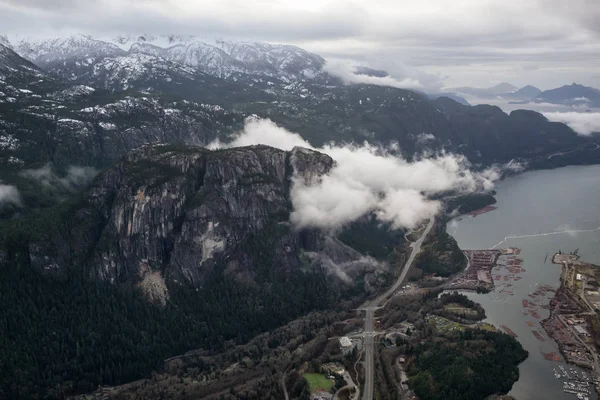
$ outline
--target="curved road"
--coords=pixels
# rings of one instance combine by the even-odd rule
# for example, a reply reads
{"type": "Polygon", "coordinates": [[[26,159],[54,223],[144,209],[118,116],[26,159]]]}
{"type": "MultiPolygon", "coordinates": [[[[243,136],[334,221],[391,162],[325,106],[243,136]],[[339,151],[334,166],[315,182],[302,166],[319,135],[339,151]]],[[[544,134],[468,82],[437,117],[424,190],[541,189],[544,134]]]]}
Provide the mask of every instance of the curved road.
{"type": "Polygon", "coordinates": [[[400,275],[394,284],[384,293],[372,301],[365,303],[361,309],[365,311],[364,351],[365,355],[365,382],[363,394],[363,400],[372,400],[374,389],[374,349],[375,333],[373,330],[373,322],[375,310],[380,308],[387,303],[389,297],[395,293],[401,285],[405,278],[417,254],[420,252],[422,243],[429,233],[433,226],[435,218],[431,217],[427,226],[419,239],[410,245],[412,249],[410,257],[408,258],[400,275]]]}

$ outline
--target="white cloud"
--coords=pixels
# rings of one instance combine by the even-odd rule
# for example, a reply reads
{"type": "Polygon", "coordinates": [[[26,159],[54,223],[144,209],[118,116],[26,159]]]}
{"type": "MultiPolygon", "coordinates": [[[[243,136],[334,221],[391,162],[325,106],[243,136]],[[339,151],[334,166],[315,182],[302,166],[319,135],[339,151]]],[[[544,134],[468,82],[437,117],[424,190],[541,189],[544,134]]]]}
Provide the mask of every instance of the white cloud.
{"type": "Polygon", "coordinates": [[[61,186],[67,189],[72,190],[86,185],[97,175],[98,171],[92,167],[70,166],[67,168],[66,173],[63,177],[60,177],[53,171],[50,162],[42,167],[35,169],[26,169],[20,172],[22,176],[37,180],[46,186],[61,186]]]}
{"type": "MultiPolygon", "coordinates": [[[[295,179],[291,191],[291,196],[294,210],[290,220],[298,227],[336,228],[373,212],[381,222],[390,222],[394,228],[412,228],[424,219],[436,214],[440,209],[440,202],[429,199],[431,195],[452,191],[467,192],[493,188],[493,181],[499,177],[496,168],[477,173],[470,171],[468,162],[462,155],[443,154],[410,162],[392,154],[386,150],[366,144],[361,146],[351,145],[329,145],[316,149],[298,135],[279,127],[269,120],[249,119],[243,130],[237,134],[233,142],[226,145],[231,147],[255,144],[263,144],[289,150],[296,146],[311,148],[329,155],[337,162],[332,170],[319,181],[306,183],[303,179],[295,179]]],[[[219,143],[213,143],[211,147],[224,146],[219,143]]]]}
{"type": "Polygon", "coordinates": [[[2,184],[0,182],[0,205],[7,203],[15,205],[21,205],[21,198],[18,189],[14,186],[2,184]]]}
{"type": "Polygon", "coordinates": [[[381,77],[372,76],[357,74],[355,72],[356,66],[354,63],[350,62],[335,60],[328,60],[323,69],[325,71],[332,75],[341,79],[347,84],[368,84],[382,86],[386,86],[405,89],[422,89],[423,85],[416,79],[407,77],[402,79],[397,79],[391,76],[381,77]]]}
{"type": "Polygon", "coordinates": [[[223,147],[238,147],[259,144],[267,145],[288,151],[297,146],[308,148],[312,146],[298,134],[287,131],[279,127],[273,122],[267,119],[261,119],[254,117],[246,118],[244,129],[237,134],[232,142],[225,144],[220,143],[218,140],[209,144],[207,147],[213,149],[223,147]]]}
{"type": "Polygon", "coordinates": [[[425,143],[436,139],[434,134],[428,133],[423,132],[423,133],[418,134],[416,138],[417,139],[417,143],[425,143]]]}
{"type": "Polygon", "coordinates": [[[595,132],[600,132],[600,112],[591,112],[587,113],[583,112],[545,112],[544,115],[549,120],[555,122],[563,122],[576,132],[581,135],[587,136],[595,132]]]}

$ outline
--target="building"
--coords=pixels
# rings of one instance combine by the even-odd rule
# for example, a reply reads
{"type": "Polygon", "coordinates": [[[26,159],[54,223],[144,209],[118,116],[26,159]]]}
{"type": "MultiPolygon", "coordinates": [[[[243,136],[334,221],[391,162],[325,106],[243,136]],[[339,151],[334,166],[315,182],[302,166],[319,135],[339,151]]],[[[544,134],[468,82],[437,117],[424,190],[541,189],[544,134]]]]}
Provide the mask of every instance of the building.
{"type": "Polygon", "coordinates": [[[343,349],[352,347],[352,342],[350,338],[346,337],[342,337],[339,339],[340,345],[343,349]]]}
{"type": "Polygon", "coordinates": [[[492,282],[490,271],[482,270],[481,269],[477,271],[477,276],[478,280],[489,284],[490,283],[492,282]]]}
{"type": "Polygon", "coordinates": [[[332,362],[331,363],[327,363],[322,365],[321,368],[323,372],[324,373],[330,376],[335,375],[341,376],[344,374],[345,370],[344,366],[338,363],[332,362]]]}
{"type": "Polygon", "coordinates": [[[574,327],[578,334],[586,336],[589,336],[589,334],[585,328],[581,325],[576,325],[574,327]]]}
{"type": "Polygon", "coordinates": [[[313,392],[311,396],[311,400],[331,400],[333,399],[333,395],[330,393],[322,390],[318,390],[314,392],[313,392]]]}

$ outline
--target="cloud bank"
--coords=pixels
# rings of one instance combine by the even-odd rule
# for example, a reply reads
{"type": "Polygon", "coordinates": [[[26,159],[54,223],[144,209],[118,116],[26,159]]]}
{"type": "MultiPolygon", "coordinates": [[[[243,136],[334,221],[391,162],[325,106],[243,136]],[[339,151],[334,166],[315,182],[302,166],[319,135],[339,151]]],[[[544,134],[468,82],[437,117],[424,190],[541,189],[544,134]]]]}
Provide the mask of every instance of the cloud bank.
{"type": "Polygon", "coordinates": [[[323,70],[331,75],[341,79],[345,84],[367,84],[407,89],[423,89],[423,85],[416,79],[412,78],[408,78],[398,79],[391,76],[379,77],[359,74],[355,74],[356,66],[352,63],[334,60],[330,60],[324,65],[323,70]]]}
{"type": "Polygon", "coordinates": [[[578,112],[545,112],[544,115],[549,121],[564,123],[580,135],[587,136],[593,133],[600,133],[600,112],[592,112],[588,113],[578,112]]]}
{"type": "Polygon", "coordinates": [[[0,182],[0,206],[3,206],[4,204],[21,205],[21,200],[19,192],[17,188],[13,186],[9,185],[1,184],[0,182]]]}
{"type": "Polygon", "coordinates": [[[493,181],[499,177],[497,170],[492,169],[477,173],[470,170],[470,163],[461,155],[443,154],[410,162],[383,149],[366,144],[361,146],[351,145],[328,145],[321,148],[314,148],[297,134],[279,127],[270,120],[248,119],[243,130],[237,134],[232,142],[226,145],[216,142],[209,147],[233,147],[257,144],[265,144],[288,151],[297,146],[313,149],[329,155],[337,162],[329,173],[317,180],[307,183],[302,179],[294,178],[291,193],[293,208],[290,221],[298,228],[310,227],[328,229],[338,228],[365,215],[372,213],[382,222],[390,223],[393,228],[413,228],[423,220],[440,212],[441,202],[429,199],[433,195],[452,191],[466,193],[493,187],[493,181]]]}
{"type": "Polygon", "coordinates": [[[88,184],[97,175],[98,171],[92,167],[70,166],[67,168],[66,173],[63,177],[58,176],[53,170],[51,164],[49,163],[42,167],[35,169],[26,169],[20,172],[21,175],[28,178],[38,180],[43,185],[49,187],[61,187],[70,190],[75,190],[88,184]]]}

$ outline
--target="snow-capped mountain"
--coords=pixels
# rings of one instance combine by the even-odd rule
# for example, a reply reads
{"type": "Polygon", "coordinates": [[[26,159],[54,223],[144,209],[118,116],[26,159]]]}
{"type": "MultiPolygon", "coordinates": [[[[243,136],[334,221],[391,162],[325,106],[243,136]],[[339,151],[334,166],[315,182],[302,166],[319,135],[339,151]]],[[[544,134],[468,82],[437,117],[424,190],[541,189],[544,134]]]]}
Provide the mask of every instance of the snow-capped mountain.
{"type": "Polygon", "coordinates": [[[35,96],[38,91],[45,90],[53,80],[32,63],[20,57],[10,48],[0,44],[0,103],[15,102],[20,98],[26,98],[35,96]]]}
{"type": "Polygon", "coordinates": [[[95,39],[87,35],[74,35],[65,37],[40,38],[24,37],[16,36],[7,38],[15,51],[24,58],[43,68],[50,69],[56,64],[67,62],[71,60],[86,60],[89,62],[105,57],[113,57],[126,54],[126,52],[114,44],[100,40],[95,39]]]}
{"type": "Polygon", "coordinates": [[[58,75],[72,80],[85,82],[91,85],[113,91],[127,90],[131,87],[141,87],[143,81],[150,85],[158,81],[171,82],[176,81],[193,80],[197,73],[195,69],[154,56],[145,54],[128,54],[115,57],[105,57],[95,61],[84,60],[73,62],[65,62],[54,67],[53,72],[58,75]]]}
{"type": "Polygon", "coordinates": [[[2,35],[0,35],[0,45],[7,47],[11,49],[12,49],[12,44],[11,46],[10,42],[6,36],[2,35]]]}
{"type": "Polygon", "coordinates": [[[142,36],[119,37],[107,40],[132,53],[141,53],[154,55],[192,67],[196,67],[208,73],[221,77],[226,77],[235,72],[253,73],[289,76],[303,75],[310,76],[321,69],[325,61],[322,57],[292,45],[275,45],[266,43],[226,41],[222,40],[205,40],[192,36],[162,36],[140,35],[142,36]]]}
{"type": "MultiPolygon", "coordinates": [[[[177,63],[220,78],[228,78],[236,74],[260,75],[287,79],[299,77],[313,77],[324,65],[324,59],[295,46],[258,43],[214,40],[210,41],[188,36],[166,36],[157,37],[148,35],[132,36],[122,36],[114,38],[97,38],[87,35],[72,35],[74,36],[41,39],[37,38],[13,37],[5,38],[6,44],[10,44],[17,53],[39,66],[54,72],[55,68],[68,67],[68,64],[80,65],[100,62],[107,57],[113,58],[141,54],[154,56],[161,59],[177,63]]],[[[124,69],[136,69],[139,67],[130,63],[124,69]]],[[[147,58],[138,58],[140,62],[150,60],[147,58]]]]}
{"type": "Polygon", "coordinates": [[[17,184],[20,178],[19,171],[49,163],[64,168],[71,165],[103,167],[116,160],[129,150],[146,143],[161,142],[205,145],[216,139],[225,140],[241,128],[247,116],[269,118],[279,125],[299,134],[316,146],[333,141],[398,145],[407,159],[425,151],[449,151],[464,154],[474,164],[503,163],[516,158],[548,164],[548,155],[567,150],[576,162],[597,159],[592,139],[580,137],[565,125],[550,123],[540,114],[524,111],[505,114],[495,106],[463,106],[447,98],[432,100],[421,94],[403,89],[370,85],[345,85],[335,78],[317,69],[320,59],[299,49],[281,46],[221,42],[210,48],[214,65],[228,66],[228,78],[222,78],[165,57],[180,53],[201,55],[190,50],[195,46],[208,49],[193,39],[179,38],[155,40],[127,39],[113,42],[81,37],[27,45],[24,41],[10,41],[13,49],[28,48],[31,60],[45,60],[47,72],[0,44],[0,172],[3,182],[17,184]],[[299,71],[298,75],[285,75],[294,70],[299,71]]]}

